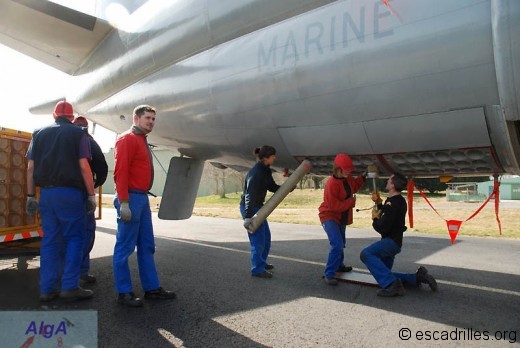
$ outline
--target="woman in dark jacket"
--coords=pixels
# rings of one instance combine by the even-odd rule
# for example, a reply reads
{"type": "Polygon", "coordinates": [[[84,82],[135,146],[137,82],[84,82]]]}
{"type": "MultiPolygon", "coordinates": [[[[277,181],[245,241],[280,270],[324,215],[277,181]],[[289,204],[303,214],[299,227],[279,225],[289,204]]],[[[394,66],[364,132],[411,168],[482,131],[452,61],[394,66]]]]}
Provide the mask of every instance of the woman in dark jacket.
{"type": "MultiPolygon", "coordinates": [[[[240,210],[241,214],[244,219],[244,228],[248,228],[254,215],[263,205],[267,191],[275,192],[280,186],[274,182],[270,166],[273,164],[276,158],[276,149],[271,146],[265,145],[260,148],[255,148],[254,153],[259,160],[249,172],[246,177],[240,204],[240,210]]],[[[248,233],[251,246],[251,275],[256,277],[267,278],[272,278],[272,273],[267,271],[275,267],[267,263],[271,242],[271,234],[267,220],[253,233],[248,233]]]]}

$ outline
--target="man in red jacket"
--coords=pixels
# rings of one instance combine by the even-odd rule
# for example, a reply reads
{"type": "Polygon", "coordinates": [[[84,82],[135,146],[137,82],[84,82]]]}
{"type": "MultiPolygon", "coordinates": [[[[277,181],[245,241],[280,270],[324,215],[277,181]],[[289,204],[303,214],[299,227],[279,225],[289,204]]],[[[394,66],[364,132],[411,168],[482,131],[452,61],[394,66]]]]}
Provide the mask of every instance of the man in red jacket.
{"type": "Polygon", "coordinates": [[[364,174],[354,178],[349,174],[355,169],[349,156],[341,153],[335,157],[333,170],[333,174],[328,180],[325,186],[323,203],[319,206],[319,217],[330,243],[330,249],[326,266],[323,278],[328,285],[337,285],[338,283],[335,277],[336,272],[350,272],[353,267],[344,265],[344,254],[343,250],[346,245],[346,238],[345,234],[346,226],[352,224],[353,218],[353,210],[356,201],[353,195],[362,187],[366,180],[364,174]]]}
{"type": "Polygon", "coordinates": [[[144,299],[172,299],[176,297],[175,293],[164,289],[160,286],[154,259],[155,248],[150,206],[148,196],[148,192],[152,186],[154,175],[152,157],[146,138],[147,134],[151,132],[155,124],[156,112],[153,107],[146,105],[141,105],[134,108],[133,123],[132,128],[119,136],[116,142],[114,151],[115,161],[114,177],[116,188],[116,196],[113,202],[118,214],[116,243],[113,257],[115,286],[118,293],[118,303],[132,307],[140,307],[144,304],[141,299],[135,296],[132,287],[128,258],[137,246],[137,257],[141,284],[145,292],[144,299]]]}

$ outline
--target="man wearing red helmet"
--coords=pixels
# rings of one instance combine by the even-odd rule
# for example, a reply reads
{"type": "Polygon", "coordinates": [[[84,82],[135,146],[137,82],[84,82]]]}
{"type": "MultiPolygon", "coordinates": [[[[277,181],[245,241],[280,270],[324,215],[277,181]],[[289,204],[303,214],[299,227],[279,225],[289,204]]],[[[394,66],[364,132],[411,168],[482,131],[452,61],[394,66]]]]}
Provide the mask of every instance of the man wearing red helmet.
{"type": "MultiPolygon", "coordinates": [[[[93,174],[94,188],[96,188],[104,184],[106,180],[108,172],[108,166],[103,153],[100,147],[93,137],[88,132],[88,122],[86,118],[80,115],[74,118],[73,123],[75,125],[82,128],[87,134],[92,156],[91,160],[88,161],[93,174]]],[[[86,240],[84,245],[82,261],[80,271],[80,280],[84,283],[96,283],[96,277],[89,273],[90,269],[90,253],[93,247],[95,239],[96,221],[94,212],[87,215],[86,240]]]]}
{"type": "Polygon", "coordinates": [[[354,179],[350,174],[355,170],[351,159],[348,155],[341,153],[335,157],[333,169],[333,174],[326,183],[324,191],[324,198],[322,203],[319,208],[319,217],[323,227],[328,237],[330,245],[330,249],[327,262],[325,269],[323,278],[326,284],[331,285],[337,285],[338,283],[335,277],[336,272],[350,272],[353,267],[344,265],[344,254],[343,250],[346,245],[346,226],[352,224],[353,220],[353,211],[356,201],[353,195],[362,187],[366,180],[365,175],[360,175],[354,179]]]}
{"type": "Polygon", "coordinates": [[[79,285],[81,257],[85,239],[86,220],[87,212],[93,212],[96,207],[95,195],[91,172],[88,162],[91,156],[87,135],[81,129],[73,125],[73,106],[65,101],[59,101],[55,107],[54,114],[55,122],[48,126],[34,131],[27,155],[28,162],[27,177],[27,199],[26,210],[29,215],[33,215],[40,211],[44,235],[41,242],[40,271],[40,301],[45,302],[59,297],[70,300],[91,298],[94,293],[90,290],[82,289],[79,285]],[[41,187],[39,204],[35,193],[35,186],[41,187]]]}

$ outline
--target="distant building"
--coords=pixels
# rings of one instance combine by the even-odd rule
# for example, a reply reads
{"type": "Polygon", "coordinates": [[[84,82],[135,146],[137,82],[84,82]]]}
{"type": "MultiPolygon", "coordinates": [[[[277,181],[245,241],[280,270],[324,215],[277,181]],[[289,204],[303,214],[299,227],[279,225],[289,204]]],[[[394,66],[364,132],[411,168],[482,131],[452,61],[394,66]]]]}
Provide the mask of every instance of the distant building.
{"type": "Polygon", "coordinates": [[[446,191],[446,197],[448,201],[473,202],[477,202],[484,201],[488,196],[478,192],[478,183],[474,182],[455,182],[453,183],[448,183],[448,188],[446,191]]]}
{"type": "MultiPolygon", "coordinates": [[[[503,200],[520,200],[520,177],[516,176],[512,176],[508,177],[503,177],[500,181],[500,198],[503,200]]],[[[478,194],[488,197],[491,193],[493,191],[494,185],[493,181],[486,181],[488,182],[477,183],[477,190],[478,194]]]]}

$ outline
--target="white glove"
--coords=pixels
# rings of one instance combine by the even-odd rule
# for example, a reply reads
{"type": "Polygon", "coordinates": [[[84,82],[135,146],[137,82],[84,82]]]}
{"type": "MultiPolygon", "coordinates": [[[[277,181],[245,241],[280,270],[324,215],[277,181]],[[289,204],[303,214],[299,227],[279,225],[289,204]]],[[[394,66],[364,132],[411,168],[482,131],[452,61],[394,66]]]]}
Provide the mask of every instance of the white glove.
{"type": "Polygon", "coordinates": [[[120,219],[125,222],[127,222],[131,221],[132,217],[132,215],[131,211],[129,207],[129,202],[127,201],[123,201],[122,203],[121,201],[120,212],[120,219]]]}
{"type": "Polygon", "coordinates": [[[34,216],[39,210],[38,206],[38,202],[35,196],[28,196],[26,202],[26,213],[30,216],[34,216]]]}
{"type": "Polygon", "coordinates": [[[97,207],[96,196],[94,195],[90,195],[88,196],[87,205],[87,214],[89,215],[94,213],[97,207]]]}
{"type": "Polygon", "coordinates": [[[245,218],[244,221],[243,225],[246,229],[246,230],[250,231],[249,230],[251,226],[252,220],[251,218],[245,218]]]}

